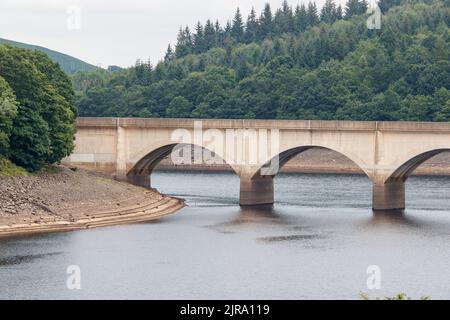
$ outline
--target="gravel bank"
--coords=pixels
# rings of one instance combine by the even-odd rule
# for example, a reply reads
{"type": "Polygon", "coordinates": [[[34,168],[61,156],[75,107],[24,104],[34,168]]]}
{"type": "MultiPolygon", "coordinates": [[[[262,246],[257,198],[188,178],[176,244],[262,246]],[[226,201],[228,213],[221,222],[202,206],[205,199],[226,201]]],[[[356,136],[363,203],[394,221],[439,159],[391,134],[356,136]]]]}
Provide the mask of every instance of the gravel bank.
{"type": "Polygon", "coordinates": [[[176,211],[184,206],[184,201],[163,195],[154,190],[149,190],[111,179],[106,176],[80,169],[72,170],[63,166],[55,166],[51,171],[35,176],[0,177],[0,236],[6,235],[79,229],[97,227],[125,223],[130,223],[148,221],[176,211]]]}

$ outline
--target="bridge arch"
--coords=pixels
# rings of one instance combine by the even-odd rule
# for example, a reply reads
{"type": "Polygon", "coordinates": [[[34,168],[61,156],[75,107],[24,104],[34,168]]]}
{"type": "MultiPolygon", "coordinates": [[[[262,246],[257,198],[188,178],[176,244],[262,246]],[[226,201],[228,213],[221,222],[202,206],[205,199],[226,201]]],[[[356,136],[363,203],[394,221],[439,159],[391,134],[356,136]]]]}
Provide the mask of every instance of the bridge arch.
{"type": "Polygon", "coordinates": [[[275,176],[277,175],[283,166],[296,156],[302,153],[311,149],[318,148],[334,152],[346,158],[350,161],[364,173],[368,178],[372,180],[372,172],[368,168],[369,166],[361,159],[354,155],[341,151],[339,151],[332,147],[320,145],[305,145],[301,146],[295,146],[286,148],[266,161],[265,161],[263,165],[253,172],[252,177],[253,178],[264,175],[275,176]],[[264,168],[264,174],[261,173],[264,168]]]}
{"type": "Polygon", "coordinates": [[[132,157],[134,165],[126,173],[127,180],[133,184],[145,187],[150,187],[150,176],[155,167],[165,158],[170,155],[174,151],[187,147],[197,147],[202,149],[201,151],[207,150],[216,157],[218,157],[222,163],[227,165],[232,169],[234,173],[239,174],[239,168],[229,163],[220,152],[211,151],[208,147],[199,144],[191,143],[181,143],[170,141],[161,141],[152,144],[132,157]]]}
{"type": "Polygon", "coordinates": [[[343,156],[353,163],[357,167],[371,180],[372,180],[371,172],[366,169],[367,167],[363,161],[356,157],[343,152],[338,151],[334,148],[329,146],[315,145],[305,145],[301,146],[294,146],[285,148],[284,150],[268,159],[264,164],[258,167],[251,172],[250,175],[241,175],[240,194],[240,204],[243,205],[266,204],[270,204],[274,203],[274,178],[279,172],[282,167],[290,160],[296,156],[308,150],[315,148],[319,148],[335,152],[343,156]]]}
{"type": "Polygon", "coordinates": [[[405,161],[397,168],[393,172],[387,176],[385,183],[394,182],[405,182],[414,171],[422,164],[435,156],[444,152],[449,152],[450,148],[439,148],[435,149],[432,149],[418,154],[405,161]]]}

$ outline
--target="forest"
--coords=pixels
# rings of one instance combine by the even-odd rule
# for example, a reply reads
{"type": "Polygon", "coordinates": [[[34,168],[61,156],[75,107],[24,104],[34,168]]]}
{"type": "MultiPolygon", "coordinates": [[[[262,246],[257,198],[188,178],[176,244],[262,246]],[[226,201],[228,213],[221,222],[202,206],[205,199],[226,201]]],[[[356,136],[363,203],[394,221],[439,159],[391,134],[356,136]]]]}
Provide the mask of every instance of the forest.
{"type": "Polygon", "coordinates": [[[380,29],[369,29],[366,24],[368,3],[364,0],[348,0],[343,8],[331,0],[327,0],[321,9],[312,2],[292,7],[285,1],[274,11],[268,4],[260,14],[252,10],[245,19],[239,9],[225,27],[216,21],[199,22],[192,31],[189,27],[180,27],[176,44],[168,46],[164,59],[154,65],[151,61],[138,60],[133,67],[119,70],[97,70],[93,72],[78,72],[71,78],[74,84],[76,105],[80,116],[212,118],[362,120],[393,121],[397,120],[420,121],[450,121],[449,0],[380,0],[378,4],[382,13],[380,29]]]}

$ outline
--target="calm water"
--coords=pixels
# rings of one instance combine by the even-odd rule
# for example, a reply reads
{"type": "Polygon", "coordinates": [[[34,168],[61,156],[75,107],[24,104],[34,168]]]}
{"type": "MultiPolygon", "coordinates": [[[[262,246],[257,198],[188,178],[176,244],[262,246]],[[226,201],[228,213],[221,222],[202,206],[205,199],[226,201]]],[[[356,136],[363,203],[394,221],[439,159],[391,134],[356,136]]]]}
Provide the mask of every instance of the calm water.
{"type": "Polygon", "coordinates": [[[359,292],[368,292],[372,298],[404,292],[413,297],[427,296],[450,299],[450,178],[412,178],[408,183],[408,211],[403,215],[373,215],[370,209],[371,185],[366,177],[335,175],[281,175],[276,178],[276,204],[274,208],[242,209],[237,205],[239,181],[234,175],[226,173],[154,173],[152,183],[163,192],[185,198],[189,206],[176,214],[152,223],[0,240],[0,298],[51,298],[76,299],[80,298],[247,299],[297,299],[332,298],[359,299],[359,292]],[[67,290],[66,284],[68,265],[78,265],[81,269],[81,290],[67,290]],[[381,270],[381,290],[368,290],[366,269],[369,265],[378,265],[381,270]]]}

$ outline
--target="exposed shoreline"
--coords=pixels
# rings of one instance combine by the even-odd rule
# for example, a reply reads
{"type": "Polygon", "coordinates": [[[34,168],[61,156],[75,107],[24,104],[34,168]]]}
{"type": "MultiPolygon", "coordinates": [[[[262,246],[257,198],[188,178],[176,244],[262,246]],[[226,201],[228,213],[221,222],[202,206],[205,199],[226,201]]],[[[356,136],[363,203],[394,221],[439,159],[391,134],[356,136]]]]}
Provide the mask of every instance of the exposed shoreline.
{"type": "Polygon", "coordinates": [[[0,237],[7,237],[43,233],[71,231],[125,224],[148,222],[176,212],[185,206],[184,200],[161,194],[153,189],[149,190],[117,181],[102,175],[80,169],[73,171],[64,167],[58,167],[57,172],[31,177],[0,177],[0,188],[2,192],[0,199],[0,237]]]}

